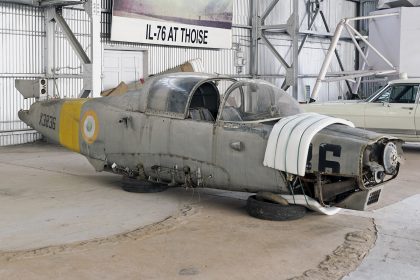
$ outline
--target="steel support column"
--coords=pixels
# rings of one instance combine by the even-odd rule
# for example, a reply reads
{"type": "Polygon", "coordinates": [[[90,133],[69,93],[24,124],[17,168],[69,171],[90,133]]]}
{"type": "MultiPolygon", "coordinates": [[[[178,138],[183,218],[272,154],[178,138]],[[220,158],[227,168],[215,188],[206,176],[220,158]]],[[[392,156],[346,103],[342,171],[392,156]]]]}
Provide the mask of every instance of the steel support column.
{"type": "Polygon", "coordinates": [[[251,28],[252,26],[251,33],[252,37],[251,50],[251,58],[250,73],[254,79],[258,77],[258,65],[259,61],[258,57],[259,49],[259,40],[261,32],[260,27],[260,22],[258,14],[258,4],[259,2],[254,0],[250,0],[251,14],[252,12],[251,21],[251,28]]]}
{"type": "MultiPolygon", "coordinates": [[[[399,13],[389,13],[387,14],[365,16],[350,18],[345,18],[341,20],[336,29],[326,56],[320,71],[309,102],[315,102],[318,96],[322,82],[327,82],[345,80],[369,76],[381,75],[398,74],[398,69],[366,39],[352,26],[348,23],[362,20],[394,16],[399,16],[399,13]],[[345,28],[350,33],[349,35],[353,38],[353,42],[356,46],[356,50],[359,51],[364,59],[364,65],[368,64],[367,50],[372,51],[375,53],[388,65],[389,69],[361,71],[361,70],[349,72],[342,72],[342,75],[338,78],[336,78],[325,80],[326,75],[332,59],[333,54],[336,52],[336,48],[342,32],[345,28]],[[366,53],[360,48],[355,36],[359,39],[364,42],[367,48],[366,53]]],[[[359,83],[356,79],[355,83],[359,83]]]]}
{"type": "Polygon", "coordinates": [[[58,9],[53,9],[54,13],[54,18],[56,22],[61,29],[64,33],[68,41],[78,57],[84,64],[90,64],[91,62],[89,58],[83,49],[83,48],[68,25],[67,24],[61,13],[61,9],[57,8],[58,9]]]}
{"type": "MultiPolygon", "coordinates": [[[[99,97],[101,91],[102,53],[102,49],[100,36],[101,30],[101,0],[88,0],[84,5],[85,10],[90,18],[90,25],[91,35],[90,46],[91,44],[90,52],[91,62],[88,66],[86,70],[89,70],[90,82],[87,78],[84,83],[84,90],[90,87],[92,97],[99,97]]],[[[89,96],[90,92],[82,91],[80,97],[85,97],[89,96]]]]}
{"type": "Polygon", "coordinates": [[[82,63],[83,67],[83,87],[79,95],[80,98],[85,98],[89,96],[92,92],[92,64],[91,60],[86,53],[80,43],[77,39],[74,34],[61,14],[62,10],[61,8],[53,8],[53,18],[57,24],[63,32],[70,45],[79,59],[82,63]]]}
{"type": "MultiPolygon", "coordinates": [[[[293,3],[293,11],[286,24],[276,24],[266,25],[265,22],[267,18],[280,1],[278,0],[271,0],[259,17],[258,12],[258,6],[260,1],[255,0],[251,1],[252,20],[251,25],[252,35],[250,72],[253,77],[261,77],[266,76],[265,73],[259,73],[258,65],[259,47],[259,40],[273,53],[273,55],[285,69],[285,73],[280,73],[276,76],[269,75],[272,77],[281,78],[285,77],[281,88],[286,90],[291,86],[293,96],[299,101],[305,101],[305,92],[299,92],[298,84],[299,64],[298,62],[300,53],[303,48],[306,41],[309,36],[315,36],[329,38],[333,37],[321,8],[321,2],[324,0],[316,0],[306,1],[308,18],[308,30],[300,32],[299,9],[299,0],[290,1],[293,3]],[[279,34],[288,34],[291,39],[291,57],[288,61],[277,51],[275,47],[270,41],[268,34],[272,35],[279,34]],[[327,33],[311,32],[313,26],[318,15],[320,15],[327,33]]],[[[340,68],[343,72],[344,67],[337,50],[333,50],[336,57],[340,68]]],[[[349,82],[345,80],[350,96],[354,90],[349,82]]],[[[337,40],[353,41],[353,37],[343,36],[337,40]]],[[[359,3],[359,0],[350,0],[348,1],[359,3]]]]}
{"type": "Polygon", "coordinates": [[[55,7],[50,7],[45,10],[45,22],[44,20],[46,34],[44,48],[44,69],[45,75],[47,79],[47,92],[45,96],[40,96],[40,100],[46,99],[50,95],[55,96],[56,94],[55,89],[56,91],[54,76],[53,68],[55,67],[55,21],[54,23],[55,7]]]}
{"type": "Polygon", "coordinates": [[[293,1],[293,10],[291,32],[292,42],[292,51],[293,59],[291,68],[292,77],[289,77],[289,84],[293,85],[292,93],[294,98],[299,101],[304,99],[305,96],[299,96],[298,87],[299,62],[298,60],[299,52],[299,1],[293,1]]]}
{"type": "Polygon", "coordinates": [[[55,23],[62,30],[70,45],[81,62],[83,66],[83,87],[78,97],[84,98],[91,96],[99,96],[101,89],[101,69],[102,53],[100,37],[101,27],[100,23],[101,11],[101,4],[100,0],[89,0],[84,3],[85,11],[89,14],[90,22],[91,37],[90,44],[91,48],[90,57],[88,56],[63,17],[62,14],[62,7],[51,6],[46,8],[45,25],[46,32],[45,55],[44,59],[45,63],[45,71],[48,82],[48,87],[49,95],[56,95],[56,89],[55,80],[58,76],[54,73],[55,61],[55,23]]]}
{"type": "MultiPolygon", "coordinates": [[[[261,40],[268,49],[272,52],[274,56],[283,66],[286,70],[286,76],[282,88],[286,90],[290,87],[293,87],[293,98],[300,99],[298,95],[298,83],[297,78],[299,70],[298,64],[299,44],[299,0],[293,2],[293,12],[286,24],[265,25],[265,21],[275,7],[279,2],[279,0],[272,0],[260,17],[258,14],[258,1],[252,1],[252,8],[253,17],[252,24],[252,40],[251,59],[252,63],[251,70],[251,74],[255,77],[261,76],[258,70],[259,40],[261,40]],[[291,47],[292,49],[292,58],[290,63],[287,63],[286,61],[277,50],[266,35],[276,33],[285,33],[285,32],[289,34],[292,39],[291,47]]],[[[280,72],[278,77],[281,77],[280,72]]]]}
{"type": "MultiPolygon", "coordinates": [[[[336,58],[341,71],[344,71],[344,66],[341,59],[337,49],[335,49],[334,52],[336,58]]],[[[321,18],[325,28],[327,32],[330,32],[330,29],[324,14],[323,11],[320,11],[321,18]]],[[[352,94],[353,96],[353,90],[348,80],[345,80],[346,85],[348,89],[350,97],[352,94]]]]}

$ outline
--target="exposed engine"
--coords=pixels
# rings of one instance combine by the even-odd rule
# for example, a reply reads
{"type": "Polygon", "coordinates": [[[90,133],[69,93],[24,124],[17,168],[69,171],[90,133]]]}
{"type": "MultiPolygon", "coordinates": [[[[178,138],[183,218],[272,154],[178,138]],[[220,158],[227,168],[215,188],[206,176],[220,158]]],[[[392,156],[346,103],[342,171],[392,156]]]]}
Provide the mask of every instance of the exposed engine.
{"type": "Polygon", "coordinates": [[[373,144],[367,147],[364,152],[363,157],[363,187],[367,188],[381,183],[385,181],[389,177],[394,178],[398,173],[401,159],[399,155],[397,146],[394,142],[385,140],[373,144]]]}

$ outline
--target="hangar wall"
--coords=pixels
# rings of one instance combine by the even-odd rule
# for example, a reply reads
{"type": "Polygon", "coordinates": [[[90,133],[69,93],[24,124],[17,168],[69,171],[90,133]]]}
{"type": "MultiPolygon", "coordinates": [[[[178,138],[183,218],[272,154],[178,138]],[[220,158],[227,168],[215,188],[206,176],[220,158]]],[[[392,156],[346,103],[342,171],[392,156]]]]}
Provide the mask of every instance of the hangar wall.
{"type": "MultiPolygon", "coordinates": [[[[23,99],[14,87],[14,79],[19,78],[31,79],[41,77],[45,74],[45,28],[44,23],[45,11],[41,8],[9,3],[0,3],[0,133],[0,146],[30,142],[40,138],[38,134],[18,120],[17,113],[19,109],[27,109],[32,101],[23,99]]],[[[172,47],[115,42],[110,42],[111,0],[102,0],[101,34],[102,48],[110,46],[125,48],[139,48],[148,50],[148,74],[155,74],[167,68],[178,65],[190,59],[199,58],[203,60],[206,72],[235,75],[249,75],[251,34],[250,27],[250,0],[234,0],[233,45],[231,49],[216,50],[172,47]],[[238,58],[244,56],[245,64],[238,58]]],[[[58,97],[76,97],[82,88],[81,65],[62,32],[56,26],[55,65],[54,73],[61,75],[56,81],[54,89],[58,97]]],[[[299,82],[300,90],[304,90],[307,85],[312,87],[329,44],[327,39],[313,37],[309,39],[300,57],[300,77],[299,82]]],[[[86,52],[90,52],[90,39],[89,17],[80,6],[63,7],[63,16],[86,52]]],[[[348,16],[355,16],[357,12],[356,3],[345,0],[330,0],[323,3],[328,23],[333,31],[340,18],[348,16]]],[[[272,54],[262,47],[259,67],[262,73],[269,74],[264,78],[278,85],[283,81],[281,65],[274,61],[272,54]],[[269,75],[274,73],[280,76],[275,77],[269,75]]],[[[277,23],[285,22],[291,13],[293,0],[281,0],[272,14],[266,22],[277,23]]],[[[336,99],[346,91],[344,84],[331,84],[323,87],[323,98],[336,99]]],[[[354,66],[354,50],[345,42],[341,42],[340,49],[344,63],[349,70],[354,66]]],[[[286,58],[290,48],[290,37],[277,35],[271,38],[275,46],[286,58]]],[[[305,24],[307,20],[304,2],[303,0],[300,9],[301,30],[306,28],[305,24]]],[[[261,10],[270,0],[259,1],[261,10]]],[[[316,30],[323,31],[321,23],[316,21],[316,30]]]]}
{"type": "Polygon", "coordinates": [[[45,34],[43,24],[43,14],[42,10],[32,7],[14,4],[0,3],[0,146],[23,143],[33,141],[39,138],[38,134],[31,130],[22,122],[17,118],[17,111],[21,108],[28,108],[31,101],[28,100],[24,101],[14,88],[14,80],[17,78],[23,78],[31,79],[41,77],[43,73],[42,55],[43,53],[43,42],[45,34]]]}
{"type": "MultiPolygon", "coordinates": [[[[329,46],[330,41],[329,38],[323,38],[314,36],[310,36],[306,42],[299,57],[299,78],[298,87],[301,94],[308,86],[312,90],[329,46]]],[[[329,27],[332,33],[341,19],[345,17],[352,17],[356,16],[358,12],[358,8],[355,2],[343,0],[330,1],[321,1],[321,6],[326,18],[329,27]]],[[[284,69],[281,64],[274,60],[274,57],[268,48],[264,47],[260,42],[260,73],[269,75],[265,79],[281,87],[284,78],[280,77],[274,77],[269,74],[280,73],[284,74],[284,69]]],[[[285,23],[293,11],[293,0],[288,1],[280,1],[274,9],[272,14],[267,17],[266,24],[280,24],[285,23]]],[[[330,100],[336,100],[346,94],[347,88],[344,82],[340,83],[323,84],[320,94],[319,101],[330,100]]],[[[339,41],[338,50],[346,70],[354,70],[355,64],[355,52],[353,44],[349,42],[339,41]]],[[[285,35],[281,36],[276,35],[269,37],[279,53],[284,57],[289,64],[292,63],[292,58],[291,41],[290,37],[285,35]]],[[[307,8],[304,3],[309,1],[300,1],[299,8],[300,31],[305,31],[308,27],[308,17],[307,8]]],[[[317,16],[314,24],[313,31],[323,34],[327,33],[320,16],[317,16]]],[[[334,58],[329,72],[336,72],[340,70],[336,59],[334,58]]],[[[260,1],[260,14],[265,10],[270,1],[260,1]]],[[[306,101],[306,98],[298,101],[306,101]]]]}

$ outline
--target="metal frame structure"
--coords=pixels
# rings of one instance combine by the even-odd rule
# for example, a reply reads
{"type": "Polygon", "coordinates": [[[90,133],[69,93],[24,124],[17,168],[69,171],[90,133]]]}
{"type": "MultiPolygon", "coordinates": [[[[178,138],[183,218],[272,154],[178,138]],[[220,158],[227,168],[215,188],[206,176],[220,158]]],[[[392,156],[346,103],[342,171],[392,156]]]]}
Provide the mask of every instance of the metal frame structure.
{"type": "Polygon", "coordinates": [[[299,1],[293,1],[293,12],[288,19],[286,24],[265,25],[265,21],[279,1],[280,0],[272,0],[271,2],[261,16],[258,15],[259,3],[258,1],[251,1],[252,7],[252,33],[251,56],[252,67],[251,68],[251,74],[254,78],[260,76],[258,73],[258,63],[259,41],[262,40],[276,58],[286,69],[286,76],[282,88],[286,91],[289,87],[293,87],[293,96],[296,100],[298,97],[298,92],[297,79],[299,71],[298,65],[299,41],[299,1]],[[290,35],[292,39],[292,57],[293,55],[292,63],[289,65],[283,57],[279,53],[272,44],[266,35],[270,33],[286,33],[290,35]]]}
{"type": "Polygon", "coordinates": [[[330,46],[325,58],[312,93],[309,102],[315,102],[318,96],[322,82],[335,82],[343,80],[357,79],[354,83],[356,84],[355,91],[359,86],[362,77],[375,76],[380,76],[396,74],[398,73],[398,69],[381,53],[361,34],[349,23],[364,20],[368,20],[383,17],[398,16],[400,13],[390,13],[386,14],[348,18],[342,19],[338,25],[335,31],[334,37],[332,38],[330,46]],[[327,73],[327,71],[331,63],[332,57],[337,48],[337,44],[344,29],[348,32],[357,51],[363,60],[362,66],[360,70],[350,71],[344,71],[336,73],[327,73]],[[365,70],[366,66],[369,66],[368,56],[370,51],[374,52],[391,68],[380,70],[365,70]],[[366,46],[364,50],[363,50],[358,41],[361,40],[366,46]],[[331,76],[335,76],[337,77],[326,79],[327,74],[331,76]]]}
{"type": "MultiPolygon", "coordinates": [[[[272,0],[265,10],[262,15],[258,15],[259,1],[251,0],[251,10],[252,14],[251,25],[252,34],[251,55],[251,62],[250,73],[252,77],[273,77],[284,78],[282,89],[286,90],[292,87],[292,94],[295,99],[299,99],[298,78],[303,76],[299,74],[299,69],[298,60],[305,43],[309,37],[313,37],[332,38],[333,36],[328,25],[325,15],[321,8],[321,3],[324,0],[311,0],[306,2],[308,18],[308,24],[307,31],[300,31],[299,18],[299,0],[293,1],[293,11],[286,23],[287,24],[265,25],[265,21],[280,0],[272,0]],[[286,74],[260,74],[258,67],[258,57],[260,46],[259,41],[262,41],[265,46],[271,51],[274,56],[286,70],[286,74]],[[290,64],[286,62],[285,58],[281,56],[267,37],[268,34],[287,34],[291,37],[292,45],[292,61],[290,64]],[[318,16],[321,16],[326,33],[316,32],[310,32],[318,16]]],[[[334,51],[340,70],[344,72],[344,67],[338,51],[335,49],[334,51]]],[[[352,95],[353,91],[351,84],[347,81],[345,81],[349,94],[352,95]]],[[[353,40],[349,37],[342,37],[338,40],[353,40]]],[[[359,0],[346,0],[353,2],[361,4],[359,0]]]]}
{"type": "Polygon", "coordinates": [[[54,35],[55,23],[62,30],[75,53],[78,57],[82,64],[83,74],[82,73],[83,83],[83,87],[78,97],[85,98],[92,94],[99,95],[101,88],[101,56],[100,27],[101,5],[100,0],[89,0],[84,3],[84,8],[91,20],[91,30],[90,46],[91,44],[90,59],[89,57],[62,16],[62,6],[50,6],[46,8],[46,15],[45,19],[46,31],[46,57],[45,55],[46,77],[48,80],[48,88],[56,89],[54,88],[55,79],[61,76],[58,74],[54,73],[55,61],[54,62],[55,39],[54,35]]]}
{"type": "Polygon", "coordinates": [[[81,0],[2,0],[2,2],[4,2],[20,4],[35,6],[40,7],[58,6],[62,6],[73,5],[81,4],[84,2],[81,0]]]}
{"type": "MultiPolygon", "coordinates": [[[[101,0],[4,0],[8,2],[31,5],[46,8],[46,14],[45,22],[46,28],[45,59],[45,71],[48,82],[48,88],[53,90],[54,96],[56,79],[62,77],[68,78],[70,77],[83,78],[83,88],[78,97],[86,97],[92,94],[95,96],[99,95],[101,88],[101,42],[100,38],[101,26],[101,0]],[[56,24],[63,32],[81,62],[83,70],[82,75],[58,74],[54,72],[54,54],[55,42],[54,33],[56,24]],[[87,55],[62,16],[62,7],[84,3],[84,8],[91,20],[90,56],[87,55]]],[[[324,0],[313,0],[307,1],[308,23],[308,30],[300,32],[299,13],[299,4],[301,0],[293,1],[293,11],[285,24],[266,25],[266,19],[281,0],[272,0],[262,14],[258,15],[260,2],[256,0],[250,0],[250,4],[252,17],[250,26],[244,28],[250,28],[252,37],[250,75],[254,77],[267,77],[284,78],[282,88],[286,90],[292,87],[293,98],[299,99],[298,93],[298,78],[306,75],[299,75],[298,57],[307,39],[314,36],[328,38],[332,36],[320,4],[324,0]],[[259,50],[261,46],[261,42],[270,50],[274,56],[286,70],[285,73],[265,74],[259,73],[258,62],[259,50]],[[285,58],[278,52],[268,36],[277,34],[288,34],[291,38],[291,45],[292,53],[291,62],[287,62],[285,58]],[[326,32],[310,32],[318,15],[321,16],[326,32]]],[[[335,54],[342,72],[344,68],[336,49],[335,54]]],[[[352,89],[348,81],[346,82],[350,94],[352,89]]],[[[339,40],[347,40],[352,39],[343,37],[339,40]]],[[[360,0],[346,0],[358,3],[360,0]]]]}
{"type": "Polygon", "coordinates": [[[6,2],[29,5],[44,8],[45,10],[45,28],[46,32],[45,45],[45,55],[44,59],[45,69],[45,77],[47,80],[48,89],[52,89],[52,93],[48,92],[46,98],[51,95],[54,96],[56,87],[55,83],[57,78],[66,78],[71,77],[83,79],[83,87],[78,97],[85,98],[91,95],[99,96],[101,89],[101,42],[100,38],[101,28],[101,0],[4,0],[6,2]],[[55,67],[55,28],[56,24],[62,30],[70,45],[81,62],[83,71],[81,75],[56,74],[54,71],[55,67]],[[90,54],[88,55],[85,51],[62,15],[62,10],[64,6],[74,5],[83,4],[83,8],[89,16],[90,20],[90,30],[91,34],[90,41],[90,54]]]}

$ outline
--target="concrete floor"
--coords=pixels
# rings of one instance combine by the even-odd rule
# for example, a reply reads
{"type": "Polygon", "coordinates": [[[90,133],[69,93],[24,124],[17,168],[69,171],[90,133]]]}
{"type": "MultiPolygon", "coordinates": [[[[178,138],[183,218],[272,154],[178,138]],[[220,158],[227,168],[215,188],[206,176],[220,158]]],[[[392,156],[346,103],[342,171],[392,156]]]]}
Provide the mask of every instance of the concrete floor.
{"type": "Polygon", "coordinates": [[[398,181],[390,183],[385,201],[394,201],[399,198],[403,200],[383,208],[370,212],[343,211],[343,214],[355,215],[373,218],[378,229],[377,240],[373,248],[356,271],[352,272],[349,276],[344,278],[347,280],[361,280],[368,279],[373,280],[414,279],[420,279],[420,194],[419,174],[420,162],[420,145],[416,145],[411,144],[405,146],[405,150],[407,161],[403,168],[398,181]],[[418,194],[404,198],[409,194],[414,194],[418,194]]]}
{"type": "Polygon", "coordinates": [[[419,212],[420,198],[417,181],[417,168],[420,164],[420,146],[411,145],[406,148],[407,161],[398,179],[386,185],[380,209],[366,212],[346,211],[332,217],[310,213],[301,220],[286,222],[261,221],[248,216],[244,209],[246,194],[204,189],[192,191],[178,188],[155,194],[132,194],[120,190],[121,177],[105,173],[96,173],[83,157],[52,145],[39,143],[0,148],[0,279],[230,279],[341,279],[395,279],[403,276],[407,279],[420,279],[419,212]]]}

